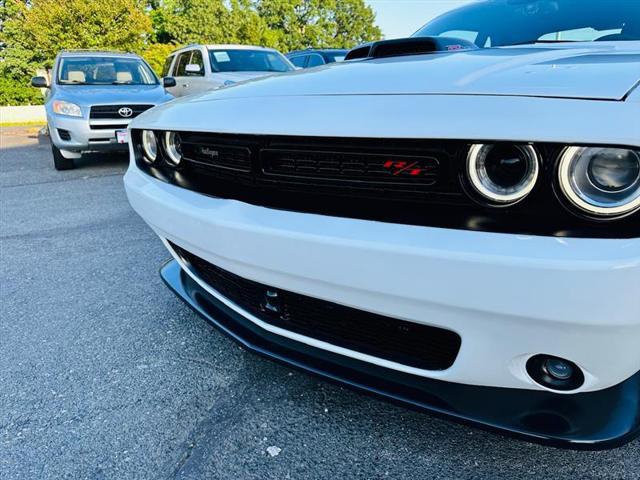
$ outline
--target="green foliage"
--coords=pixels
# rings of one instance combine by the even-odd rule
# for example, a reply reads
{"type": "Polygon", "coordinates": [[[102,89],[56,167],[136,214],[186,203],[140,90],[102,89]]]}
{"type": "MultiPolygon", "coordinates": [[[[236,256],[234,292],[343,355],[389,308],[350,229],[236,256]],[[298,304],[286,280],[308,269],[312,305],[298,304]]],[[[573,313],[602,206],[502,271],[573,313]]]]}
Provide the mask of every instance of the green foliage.
{"type": "Polygon", "coordinates": [[[3,106],[36,105],[43,104],[44,98],[40,90],[31,87],[29,82],[18,80],[5,76],[0,76],[0,105],[3,106]]]}
{"type": "Polygon", "coordinates": [[[378,40],[382,38],[382,31],[375,23],[375,14],[371,7],[364,5],[363,0],[336,0],[336,7],[333,13],[334,27],[330,32],[333,38],[328,41],[327,46],[338,48],[352,48],[355,46],[366,42],[378,40]]]}
{"type": "Polygon", "coordinates": [[[153,44],[137,52],[141,56],[145,59],[157,74],[161,75],[164,64],[169,54],[179,47],[178,45],[168,44],[161,44],[153,44]]]}
{"type": "Polygon", "coordinates": [[[255,0],[253,4],[255,9],[266,22],[270,29],[276,33],[278,39],[276,47],[284,51],[307,48],[351,48],[356,45],[368,41],[381,39],[381,31],[375,24],[375,15],[372,9],[361,0],[255,0]]]}
{"type": "Polygon", "coordinates": [[[155,10],[153,16],[157,38],[165,42],[188,43],[220,43],[227,33],[225,28],[231,11],[225,7],[223,0],[165,0],[160,8],[155,10]]]}
{"type": "Polygon", "coordinates": [[[83,49],[102,48],[124,50],[133,50],[141,48],[147,36],[151,34],[151,22],[139,0],[110,0],[106,1],[90,0],[32,0],[28,4],[23,1],[13,0],[16,11],[3,23],[2,40],[8,45],[3,54],[5,64],[15,76],[32,72],[34,65],[50,68],[57,53],[62,49],[83,49]]]}
{"type": "Polygon", "coordinates": [[[375,24],[375,13],[361,0],[166,0],[156,2],[151,13],[156,39],[161,42],[188,43],[240,43],[270,46],[286,51],[311,47],[321,48],[336,47],[349,48],[363,42],[380,39],[381,31],[375,24]]]}

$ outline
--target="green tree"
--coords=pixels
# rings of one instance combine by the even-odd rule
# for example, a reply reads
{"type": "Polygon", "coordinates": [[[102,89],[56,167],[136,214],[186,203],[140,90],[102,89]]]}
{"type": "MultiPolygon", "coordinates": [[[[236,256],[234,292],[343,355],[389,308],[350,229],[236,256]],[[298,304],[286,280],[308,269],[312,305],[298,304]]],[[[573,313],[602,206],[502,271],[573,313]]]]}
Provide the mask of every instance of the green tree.
{"type": "Polygon", "coordinates": [[[333,37],[330,45],[337,48],[352,48],[357,45],[367,42],[378,40],[382,38],[382,31],[375,23],[375,13],[370,7],[365,5],[362,0],[337,0],[333,15],[334,29],[331,33],[333,37]]]}
{"type": "Polygon", "coordinates": [[[340,47],[350,48],[360,43],[380,39],[381,31],[375,24],[375,15],[372,9],[361,0],[253,0],[253,4],[255,9],[273,31],[277,33],[278,39],[277,46],[284,51],[313,47],[318,48],[340,47]]]}
{"type": "Polygon", "coordinates": [[[226,5],[224,0],[164,0],[151,13],[154,25],[156,39],[163,43],[178,43],[182,44],[193,43],[223,43],[228,36],[228,22],[230,18],[231,11],[226,5]]]}
{"type": "Polygon", "coordinates": [[[231,43],[240,43],[258,45],[272,47],[277,47],[279,37],[278,33],[271,29],[265,20],[258,13],[254,7],[251,0],[231,0],[230,5],[230,14],[228,20],[228,37],[226,42],[231,43]]]}
{"type": "Polygon", "coordinates": [[[140,54],[144,58],[158,75],[161,75],[165,62],[170,53],[179,48],[179,45],[171,44],[154,43],[136,53],[140,54]]]}
{"type": "Polygon", "coordinates": [[[33,73],[35,67],[51,67],[56,54],[62,49],[81,49],[104,48],[131,51],[140,49],[151,32],[151,22],[139,0],[110,0],[106,1],[90,0],[32,0],[28,2],[16,0],[7,0],[16,9],[3,21],[1,41],[7,46],[3,52],[4,68],[16,77],[33,73]]]}
{"type": "Polygon", "coordinates": [[[375,13],[361,0],[152,0],[148,3],[153,23],[156,41],[163,43],[242,43],[276,47],[284,51],[310,47],[341,47],[348,48],[363,42],[380,39],[381,31],[375,24],[375,13]]]}

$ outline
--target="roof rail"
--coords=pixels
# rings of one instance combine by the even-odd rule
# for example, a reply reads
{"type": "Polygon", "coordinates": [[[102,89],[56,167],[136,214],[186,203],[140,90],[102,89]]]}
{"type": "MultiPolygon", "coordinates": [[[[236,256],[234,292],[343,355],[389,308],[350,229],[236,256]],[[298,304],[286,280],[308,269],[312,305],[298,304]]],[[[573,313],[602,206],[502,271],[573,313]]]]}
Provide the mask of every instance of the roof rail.
{"type": "Polygon", "coordinates": [[[190,43],[190,44],[179,46],[179,47],[174,49],[171,53],[172,54],[180,50],[187,48],[197,47],[202,45],[203,44],[194,43],[190,43]]]}
{"type": "Polygon", "coordinates": [[[134,52],[128,52],[116,50],[93,48],[95,49],[62,49],[59,53],[108,53],[127,54],[131,54],[134,52]]]}

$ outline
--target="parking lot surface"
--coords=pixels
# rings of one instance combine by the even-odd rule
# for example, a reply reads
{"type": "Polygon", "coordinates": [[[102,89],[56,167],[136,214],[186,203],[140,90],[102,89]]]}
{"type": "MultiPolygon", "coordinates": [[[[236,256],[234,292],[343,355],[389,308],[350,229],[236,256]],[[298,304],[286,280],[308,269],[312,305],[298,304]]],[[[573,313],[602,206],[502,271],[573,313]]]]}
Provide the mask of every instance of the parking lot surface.
{"type": "Polygon", "coordinates": [[[524,443],[413,412],[294,371],[248,353],[204,322],[170,293],[158,277],[158,269],[169,256],[157,238],[128,205],[122,183],[127,157],[90,156],[75,170],[60,173],[53,170],[48,140],[38,135],[38,129],[10,128],[2,130],[0,158],[0,477],[4,479],[203,479],[346,479],[350,478],[465,479],[640,479],[640,441],[610,452],[571,452],[524,443]]]}

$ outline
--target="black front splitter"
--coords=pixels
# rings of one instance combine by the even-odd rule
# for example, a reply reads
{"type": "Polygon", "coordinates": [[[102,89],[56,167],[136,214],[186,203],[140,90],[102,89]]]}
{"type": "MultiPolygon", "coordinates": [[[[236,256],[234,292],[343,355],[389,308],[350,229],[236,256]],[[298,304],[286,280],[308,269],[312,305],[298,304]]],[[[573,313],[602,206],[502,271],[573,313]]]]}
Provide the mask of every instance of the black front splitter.
{"type": "Polygon", "coordinates": [[[619,385],[602,391],[570,395],[564,395],[540,391],[464,385],[424,378],[388,369],[312,347],[266,331],[228,307],[211,295],[189,276],[174,259],[161,268],[162,279],[181,299],[208,321],[248,349],[285,364],[328,379],[364,392],[377,395],[398,403],[458,422],[546,445],[579,450],[601,450],[619,447],[640,436],[640,372],[619,385]]]}

